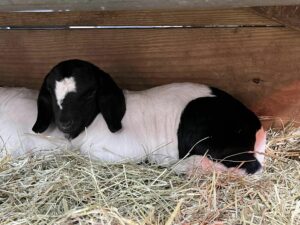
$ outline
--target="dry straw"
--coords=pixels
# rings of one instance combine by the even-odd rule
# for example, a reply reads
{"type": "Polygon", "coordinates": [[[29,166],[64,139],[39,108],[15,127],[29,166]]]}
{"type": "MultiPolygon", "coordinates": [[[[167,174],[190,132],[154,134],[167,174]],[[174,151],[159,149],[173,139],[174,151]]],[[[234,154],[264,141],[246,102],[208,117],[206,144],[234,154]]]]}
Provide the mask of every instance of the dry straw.
{"type": "Polygon", "coordinates": [[[0,162],[0,224],[145,224],[211,224],[220,225],[247,224],[300,225],[300,132],[290,125],[280,130],[269,130],[265,170],[263,174],[243,177],[236,177],[226,174],[211,173],[188,178],[182,175],[177,175],[168,169],[158,167],[154,165],[137,165],[133,164],[107,165],[92,161],[81,156],[75,152],[65,152],[61,154],[28,156],[14,160],[3,158],[0,162]]]}

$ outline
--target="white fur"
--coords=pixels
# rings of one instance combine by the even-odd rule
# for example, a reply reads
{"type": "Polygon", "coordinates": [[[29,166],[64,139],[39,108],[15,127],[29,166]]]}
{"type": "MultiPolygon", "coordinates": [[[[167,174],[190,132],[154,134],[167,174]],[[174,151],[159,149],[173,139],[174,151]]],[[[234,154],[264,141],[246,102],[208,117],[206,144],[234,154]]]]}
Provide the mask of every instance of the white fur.
{"type": "Polygon", "coordinates": [[[30,152],[44,150],[53,150],[58,148],[56,147],[67,148],[70,144],[64,137],[64,135],[57,129],[53,127],[49,128],[46,132],[40,135],[34,133],[31,129],[36,120],[37,112],[37,97],[38,93],[36,91],[23,88],[0,88],[0,156],[8,154],[14,157],[30,152]]]}
{"type": "MultiPolygon", "coordinates": [[[[81,152],[88,155],[93,159],[98,159],[109,162],[132,161],[139,161],[148,157],[149,161],[161,164],[169,164],[178,160],[177,132],[181,114],[188,102],[195,98],[202,97],[213,96],[208,86],[188,83],[181,83],[162,86],[138,92],[124,91],[126,102],[126,112],[122,121],[123,129],[115,133],[110,132],[101,114],[98,115],[90,126],[76,138],[72,140],[73,147],[80,147],[81,152]]],[[[6,143],[5,148],[13,155],[19,155],[23,153],[32,151],[32,149],[52,149],[58,147],[55,145],[65,146],[69,144],[67,140],[53,144],[52,139],[62,141],[64,136],[57,128],[49,129],[42,136],[50,135],[54,138],[41,138],[41,136],[33,133],[31,129],[36,119],[37,114],[36,105],[37,92],[28,89],[8,88],[0,88],[0,125],[0,134],[2,138],[6,143]]],[[[4,148],[4,143],[0,147],[4,148]]]]}
{"type": "Polygon", "coordinates": [[[126,112],[122,121],[123,129],[115,133],[110,132],[100,113],[88,129],[71,142],[76,146],[81,145],[81,150],[84,154],[88,154],[93,158],[111,162],[130,161],[139,161],[146,158],[151,162],[166,165],[173,163],[178,160],[178,155],[177,132],[182,111],[191,100],[200,97],[212,97],[210,88],[204,85],[185,83],[173,84],[156,87],[145,91],[134,92],[128,91],[124,92],[126,100],[126,112]]]}
{"type": "Polygon", "coordinates": [[[76,92],[76,83],[74,77],[68,77],[70,78],[65,78],[59,81],[56,81],[55,88],[55,92],[57,103],[60,109],[62,109],[62,105],[61,105],[64,99],[67,94],[72,92],[76,92]]]}

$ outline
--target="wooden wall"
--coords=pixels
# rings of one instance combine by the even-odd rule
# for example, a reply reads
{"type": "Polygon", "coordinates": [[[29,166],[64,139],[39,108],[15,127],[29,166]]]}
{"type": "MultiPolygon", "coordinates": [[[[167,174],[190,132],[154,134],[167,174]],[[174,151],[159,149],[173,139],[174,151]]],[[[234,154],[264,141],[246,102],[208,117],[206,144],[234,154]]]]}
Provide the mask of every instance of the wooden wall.
{"type": "Polygon", "coordinates": [[[187,10],[203,8],[207,9],[210,8],[230,8],[258,6],[283,5],[291,5],[300,4],[299,0],[0,0],[0,11],[31,11],[35,10],[70,11],[89,11],[94,10],[98,11],[127,10],[156,10],[160,9],[169,10],[175,10],[182,9],[187,10]]]}
{"type": "Polygon", "coordinates": [[[0,48],[0,86],[24,86],[32,88],[38,88],[47,72],[57,63],[65,59],[78,58],[91,61],[112,75],[123,88],[138,90],[172,82],[181,82],[188,81],[209,84],[226,90],[238,98],[262,116],[269,116],[300,121],[300,32],[292,29],[259,15],[253,9],[232,9],[226,10],[160,11],[146,11],[80,12],[48,13],[0,13],[0,48]],[[129,29],[112,29],[107,27],[103,29],[68,29],[70,25],[83,26],[91,25],[104,26],[130,26],[129,29]],[[148,26],[172,26],[168,28],[152,28],[148,26]],[[8,26],[12,29],[3,29],[8,26]],[[131,26],[142,26],[135,28],[131,26]]]}

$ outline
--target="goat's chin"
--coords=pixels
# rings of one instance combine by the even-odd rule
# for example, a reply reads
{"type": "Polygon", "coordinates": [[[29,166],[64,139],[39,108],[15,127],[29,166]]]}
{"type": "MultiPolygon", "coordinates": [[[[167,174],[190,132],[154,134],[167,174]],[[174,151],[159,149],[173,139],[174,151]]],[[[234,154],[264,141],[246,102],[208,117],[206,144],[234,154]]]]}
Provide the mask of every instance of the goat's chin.
{"type": "Polygon", "coordinates": [[[80,133],[84,131],[85,127],[79,126],[81,127],[70,129],[72,130],[64,130],[59,128],[60,131],[63,132],[63,133],[65,137],[65,138],[70,140],[76,138],[80,133]]]}
{"type": "Polygon", "coordinates": [[[83,130],[78,130],[80,131],[65,132],[64,133],[65,138],[71,140],[71,139],[75,139],[83,130]]]}

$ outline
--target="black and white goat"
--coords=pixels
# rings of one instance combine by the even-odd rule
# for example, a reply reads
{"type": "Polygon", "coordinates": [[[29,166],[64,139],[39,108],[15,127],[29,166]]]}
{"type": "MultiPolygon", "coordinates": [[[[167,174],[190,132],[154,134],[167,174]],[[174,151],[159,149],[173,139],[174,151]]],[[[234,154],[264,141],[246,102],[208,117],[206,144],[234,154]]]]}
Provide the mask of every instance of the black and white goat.
{"type": "MultiPolygon", "coordinates": [[[[38,110],[35,109],[36,93],[30,90],[22,89],[1,89],[1,98],[6,97],[2,92],[7,92],[7,103],[2,101],[1,116],[9,118],[0,133],[7,132],[7,128],[13,132],[18,127],[20,133],[13,141],[26,144],[20,149],[45,148],[53,148],[53,140],[61,140],[57,145],[67,145],[69,139],[73,146],[79,147],[82,153],[88,155],[92,158],[110,162],[132,161],[139,162],[144,160],[162,165],[172,165],[180,159],[184,158],[177,166],[177,171],[188,172],[197,167],[205,169],[233,170],[238,173],[255,173],[261,170],[264,158],[263,154],[265,149],[266,135],[257,116],[238,101],[228,94],[218,89],[199,84],[185,83],[176,83],[157,87],[143,91],[134,91],[121,90],[108,74],[89,62],[78,60],[69,60],[60,63],[53,68],[45,78],[38,96],[38,110]],[[30,127],[34,124],[32,130],[37,133],[44,133],[41,137],[30,134],[30,127]],[[47,136],[60,138],[48,141],[47,136]],[[35,139],[40,140],[35,143],[27,140],[35,139]],[[19,141],[20,135],[24,138],[19,141]],[[20,93],[15,95],[16,90],[20,93]]],[[[6,139],[10,135],[4,135],[6,139]]],[[[6,148],[11,146],[7,143],[6,148]]]]}

